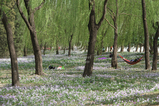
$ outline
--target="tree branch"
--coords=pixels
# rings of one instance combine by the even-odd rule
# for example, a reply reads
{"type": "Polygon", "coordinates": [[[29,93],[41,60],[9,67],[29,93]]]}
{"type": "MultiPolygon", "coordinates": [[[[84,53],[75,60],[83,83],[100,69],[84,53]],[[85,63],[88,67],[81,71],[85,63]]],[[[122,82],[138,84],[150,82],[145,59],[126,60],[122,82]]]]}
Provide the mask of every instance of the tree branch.
{"type": "Polygon", "coordinates": [[[110,23],[105,17],[105,19],[112,28],[117,29],[111,24],[110,23]]]}
{"type": "Polygon", "coordinates": [[[103,10],[103,14],[98,24],[98,29],[101,25],[101,24],[103,21],[105,17],[106,13],[106,9],[108,0],[105,0],[103,10]]]}
{"type": "Polygon", "coordinates": [[[34,8],[33,14],[34,13],[41,8],[42,8],[43,4],[44,6],[45,0],[43,0],[43,1],[38,7],[34,8]]]}
{"type": "Polygon", "coordinates": [[[131,14],[123,13],[118,14],[121,15],[128,15],[132,16],[139,17],[139,16],[131,14]]]}
{"type": "Polygon", "coordinates": [[[17,6],[18,9],[21,16],[29,29],[30,30],[32,30],[32,28],[30,24],[22,11],[19,4],[19,0],[16,0],[17,6]]]}
{"type": "Polygon", "coordinates": [[[111,9],[107,7],[109,11],[110,10],[113,14],[113,16],[115,16],[115,12],[114,14],[113,10],[111,10],[111,9]]]}

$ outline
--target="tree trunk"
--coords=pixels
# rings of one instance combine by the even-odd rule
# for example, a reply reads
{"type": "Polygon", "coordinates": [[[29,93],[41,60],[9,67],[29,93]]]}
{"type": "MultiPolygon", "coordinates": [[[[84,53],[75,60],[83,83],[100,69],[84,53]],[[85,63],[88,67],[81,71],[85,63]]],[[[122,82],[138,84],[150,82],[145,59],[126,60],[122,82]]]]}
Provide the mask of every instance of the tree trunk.
{"type": "Polygon", "coordinates": [[[46,47],[46,42],[45,42],[43,51],[43,55],[45,55],[46,47]]]}
{"type": "Polygon", "coordinates": [[[140,43],[140,54],[142,50],[142,45],[140,43]]]}
{"type": "Polygon", "coordinates": [[[150,36],[150,43],[149,41],[150,49],[150,53],[151,55],[154,51],[153,46],[153,40],[154,38],[152,33],[150,36]]]}
{"type": "Polygon", "coordinates": [[[150,69],[150,65],[149,56],[149,36],[147,23],[146,18],[146,9],[145,0],[142,0],[142,4],[143,18],[143,22],[144,30],[145,40],[144,44],[145,48],[145,69],[150,69]]]}
{"type": "Polygon", "coordinates": [[[39,75],[43,75],[43,70],[42,63],[42,59],[40,47],[38,43],[36,32],[32,31],[34,32],[31,31],[30,33],[33,47],[35,59],[35,70],[36,68],[35,74],[39,75]]]}
{"type": "Polygon", "coordinates": [[[73,37],[73,35],[72,33],[70,40],[69,41],[69,45],[68,56],[72,55],[71,54],[71,48],[72,46],[71,45],[73,37]]]}
{"type": "Polygon", "coordinates": [[[121,46],[121,52],[125,51],[124,50],[124,46],[122,44],[121,46]]]}
{"type": "Polygon", "coordinates": [[[56,39],[56,55],[60,54],[59,53],[58,42],[56,39]]]}
{"type": "Polygon", "coordinates": [[[101,50],[97,50],[97,55],[101,55],[101,50]]]}
{"type": "Polygon", "coordinates": [[[63,50],[63,54],[65,54],[65,50],[66,48],[64,46],[63,50]]]}
{"type": "MultiPolygon", "coordinates": [[[[11,64],[12,78],[12,86],[19,86],[20,84],[19,79],[18,66],[17,57],[14,45],[13,36],[12,28],[9,22],[8,23],[8,19],[5,13],[3,11],[2,16],[2,21],[4,25],[7,35],[7,39],[9,51],[10,52],[11,64]]],[[[1,10],[0,13],[1,15],[1,10]]]]}
{"type": "Polygon", "coordinates": [[[130,44],[129,42],[127,51],[130,52],[130,47],[131,49],[130,44]]]}
{"type": "Polygon", "coordinates": [[[117,63],[117,40],[118,36],[117,27],[117,23],[116,22],[114,23],[116,27],[115,32],[114,42],[113,49],[113,54],[111,64],[111,66],[116,68],[116,70],[118,66],[117,63]]]}
{"type": "Polygon", "coordinates": [[[117,61],[117,46],[118,32],[117,22],[118,14],[118,0],[116,0],[116,13],[113,18],[114,26],[115,27],[114,30],[114,36],[115,34],[114,39],[113,52],[113,54],[111,62],[111,66],[117,69],[118,68],[117,61]]]}
{"type": "Polygon", "coordinates": [[[40,47],[40,49],[43,50],[43,44],[41,42],[40,47]]]}
{"type": "Polygon", "coordinates": [[[87,74],[87,76],[91,76],[92,74],[93,69],[94,55],[95,46],[97,31],[97,29],[92,29],[91,33],[90,31],[89,43],[87,56],[86,61],[85,67],[83,75],[84,78],[87,74]]]}
{"type": "Polygon", "coordinates": [[[140,46],[136,45],[136,52],[138,52],[138,47],[140,46]]]}
{"type": "Polygon", "coordinates": [[[72,51],[74,51],[74,46],[72,46],[72,51]]]}
{"type": "Polygon", "coordinates": [[[104,41],[104,37],[105,37],[109,27],[107,29],[103,34],[101,39],[101,43],[100,48],[101,48],[100,53],[101,56],[102,52],[105,52],[103,44],[104,43],[103,39],[104,41]]]}
{"type": "Polygon", "coordinates": [[[91,76],[92,75],[93,67],[94,57],[95,45],[96,41],[97,33],[98,30],[101,25],[101,24],[103,21],[106,14],[106,9],[107,1],[109,0],[105,0],[104,4],[103,13],[103,14],[98,24],[96,24],[95,15],[95,4],[94,0],[91,2],[93,3],[90,15],[88,27],[90,35],[89,37],[88,50],[87,55],[86,62],[83,74],[83,77],[87,76],[91,76]]]}
{"type": "Polygon", "coordinates": [[[27,56],[27,49],[25,45],[24,48],[24,56],[27,56]]]}
{"type": "Polygon", "coordinates": [[[84,46],[84,52],[87,52],[87,48],[88,47],[84,46]]]}
{"type": "Polygon", "coordinates": [[[159,25],[158,28],[154,38],[153,44],[153,48],[154,54],[153,52],[153,57],[152,70],[157,70],[157,60],[158,52],[157,43],[159,35],[159,25]]]}

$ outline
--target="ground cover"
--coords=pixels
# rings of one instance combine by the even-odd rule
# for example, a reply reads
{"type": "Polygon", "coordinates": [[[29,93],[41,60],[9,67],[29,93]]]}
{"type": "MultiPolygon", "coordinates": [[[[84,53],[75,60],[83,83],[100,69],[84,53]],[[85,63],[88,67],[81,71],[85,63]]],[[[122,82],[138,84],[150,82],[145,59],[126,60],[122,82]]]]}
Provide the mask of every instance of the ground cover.
{"type": "MultiPolygon", "coordinates": [[[[86,53],[73,52],[72,56],[70,58],[65,54],[61,55],[49,54],[43,57],[44,76],[38,76],[33,73],[35,72],[34,65],[34,60],[33,56],[31,56],[18,58],[19,67],[20,81],[21,85],[18,87],[14,87],[10,86],[11,82],[11,75],[9,59],[1,59],[0,62],[1,67],[0,68],[0,105],[5,106],[19,106],[23,105],[32,106],[32,105],[37,106],[41,105],[44,106],[79,106],[88,106],[93,105],[104,106],[135,106],[148,105],[146,106],[155,105],[159,105],[159,72],[150,72],[150,70],[144,70],[144,59],[136,65],[129,65],[124,62],[119,56],[118,61],[118,69],[111,68],[110,58],[101,60],[97,58],[108,57],[109,53],[104,53],[100,56],[95,56],[93,72],[93,75],[90,77],[83,78],[82,75],[84,68],[85,63],[86,53]],[[47,66],[52,65],[56,67],[60,66],[64,66],[66,68],[62,70],[49,70],[47,66]]],[[[118,53],[126,58],[131,59],[142,56],[142,53],[118,53]]]]}

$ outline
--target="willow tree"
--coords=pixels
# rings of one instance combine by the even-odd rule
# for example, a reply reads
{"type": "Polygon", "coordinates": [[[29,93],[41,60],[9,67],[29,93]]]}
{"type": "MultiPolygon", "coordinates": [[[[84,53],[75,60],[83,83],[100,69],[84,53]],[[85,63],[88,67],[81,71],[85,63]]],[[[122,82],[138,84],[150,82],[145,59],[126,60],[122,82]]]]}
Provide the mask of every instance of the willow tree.
{"type": "MultiPolygon", "coordinates": [[[[0,2],[1,6],[3,5],[1,4],[4,4],[0,11],[1,19],[3,24],[6,31],[7,37],[8,46],[11,60],[11,64],[12,78],[12,86],[19,86],[20,84],[19,79],[18,66],[17,55],[15,49],[13,37],[14,32],[13,34],[13,27],[11,26],[9,18],[10,18],[10,15],[6,14],[6,10],[10,10],[14,9],[7,6],[8,4],[8,3],[6,0],[5,3],[4,2],[0,2]]],[[[10,12],[9,14],[11,14],[10,12]]]]}
{"type": "Polygon", "coordinates": [[[90,12],[88,8],[89,8],[88,6],[88,2],[90,1],[86,0],[80,0],[79,3],[80,3],[79,6],[79,13],[78,18],[77,18],[79,22],[77,23],[78,25],[77,24],[77,29],[76,31],[77,37],[74,37],[74,41],[78,43],[75,44],[80,45],[80,49],[85,51],[85,53],[88,45],[89,37],[89,32],[87,28],[89,27],[87,27],[89,20],[89,15],[88,15],[90,12]]]}
{"type": "Polygon", "coordinates": [[[149,35],[147,23],[146,16],[146,7],[145,0],[141,0],[142,4],[142,8],[143,22],[144,30],[145,40],[144,44],[145,50],[145,69],[150,69],[150,65],[149,52],[149,35]]]}
{"type": "Polygon", "coordinates": [[[157,70],[157,64],[158,50],[158,45],[159,31],[159,16],[158,18],[159,12],[156,8],[158,7],[159,3],[159,1],[155,1],[151,2],[151,9],[150,13],[152,14],[153,12],[153,17],[151,17],[152,19],[150,20],[154,20],[150,22],[154,22],[152,24],[153,28],[155,31],[154,30],[155,33],[153,37],[153,53],[154,51],[153,55],[152,70],[157,70]]]}
{"type": "Polygon", "coordinates": [[[78,24],[79,26],[80,20],[79,18],[81,14],[80,11],[79,6],[80,8],[80,1],[72,0],[65,0],[67,1],[63,4],[62,4],[63,6],[62,7],[63,13],[61,14],[61,18],[64,24],[62,27],[65,33],[64,36],[65,34],[65,38],[62,38],[66,40],[68,44],[67,43],[68,47],[68,56],[72,55],[71,54],[71,50],[73,46],[72,46],[74,42],[74,39],[77,34],[78,24]],[[62,16],[65,15],[65,17],[62,16]]]}
{"type": "Polygon", "coordinates": [[[153,48],[154,54],[153,52],[153,57],[152,70],[157,70],[157,60],[158,52],[157,43],[159,35],[159,22],[157,22],[158,25],[156,33],[154,39],[153,44],[153,48]]]}
{"type": "Polygon", "coordinates": [[[98,30],[100,27],[105,17],[106,13],[106,9],[108,0],[106,0],[104,1],[103,12],[102,16],[99,22],[100,23],[96,23],[95,14],[95,1],[93,0],[94,1],[90,1],[90,2],[92,6],[90,16],[88,27],[90,35],[89,39],[88,50],[86,61],[85,68],[84,67],[83,77],[87,76],[91,76],[92,74],[93,69],[94,55],[95,46],[97,34],[98,30]]]}
{"type": "Polygon", "coordinates": [[[33,9],[32,10],[30,0],[24,0],[26,11],[27,9],[28,19],[27,18],[24,14],[21,8],[20,9],[20,4],[19,0],[16,0],[17,4],[16,2],[20,15],[21,13],[21,16],[25,22],[30,32],[31,39],[33,47],[34,54],[35,58],[35,74],[41,75],[43,74],[42,59],[41,52],[37,38],[36,30],[34,20],[34,15],[37,10],[38,10],[44,5],[45,1],[46,0],[43,0],[43,1],[40,5],[33,9]]]}
{"type": "Polygon", "coordinates": [[[106,18],[106,20],[114,29],[114,39],[113,50],[113,54],[111,62],[111,66],[117,68],[117,46],[118,32],[118,25],[117,24],[118,14],[119,16],[118,11],[118,0],[116,0],[116,10],[115,11],[117,12],[115,12],[110,8],[108,8],[109,11],[113,21],[114,26],[113,24],[112,26],[106,18]]]}
{"type": "MultiPolygon", "coordinates": [[[[51,45],[53,41],[52,38],[52,33],[49,31],[51,30],[55,27],[53,26],[52,25],[52,20],[51,22],[52,17],[50,17],[51,13],[50,2],[46,2],[42,9],[41,9],[35,13],[35,17],[39,17],[37,18],[36,18],[35,22],[36,26],[36,30],[37,34],[40,47],[40,49],[44,50],[43,51],[44,56],[45,54],[46,48],[49,47],[51,48],[52,45],[51,45]]],[[[52,9],[54,10],[53,7],[52,9]]]]}

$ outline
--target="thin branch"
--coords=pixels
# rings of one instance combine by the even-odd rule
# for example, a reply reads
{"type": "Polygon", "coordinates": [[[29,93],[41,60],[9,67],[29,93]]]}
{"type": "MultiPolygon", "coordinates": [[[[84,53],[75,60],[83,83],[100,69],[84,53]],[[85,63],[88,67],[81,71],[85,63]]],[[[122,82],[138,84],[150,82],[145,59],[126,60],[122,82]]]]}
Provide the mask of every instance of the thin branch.
{"type": "Polygon", "coordinates": [[[113,15],[111,11],[108,11],[110,15],[110,16],[114,21],[114,13],[113,15]]]}
{"type": "Polygon", "coordinates": [[[116,0],[116,19],[118,16],[118,0],[116,0]]]}
{"type": "Polygon", "coordinates": [[[113,14],[114,17],[115,15],[116,14],[112,11],[114,10],[112,10],[108,7],[107,6],[108,10],[110,10],[113,14]]]}
{"type": "Polygon", "coordinates": [[[20,14],[21,14],[21,16],[29,29],[30,30],[32,30],[32,28],[30,24],[22,11],[19,4],[19,0],[16,0],[17,6],[18,9],[20,14]]]}
{"type": "Polygon", "coordinates": [[[121,15],[128,15],[132,16],[141,17],[136,15],[131,14],[123,13],[118,14],[121,15]]]}
{"type": "Polygon", "coordinates": [[[112,28],[117,29],[111,24],[110,23],[105,17],[105,19],[112,28]]]}
{"type": "Polygon", "coordinates": [[[106,13],[106,9],[108,0],[105,0],[104,4],[103,13],[103,14],[98,24],[98,29],[101,25],[101,24],[103,21],[105,17],[106,13]]]}
{"type": "Polygon", "coordinates": [[[38,10],[44,5],[45,1],[46,0],[43,0],[43,1],[38,7],[34,8],[34,12],[32,13],[34,13],[38,10]]]}

